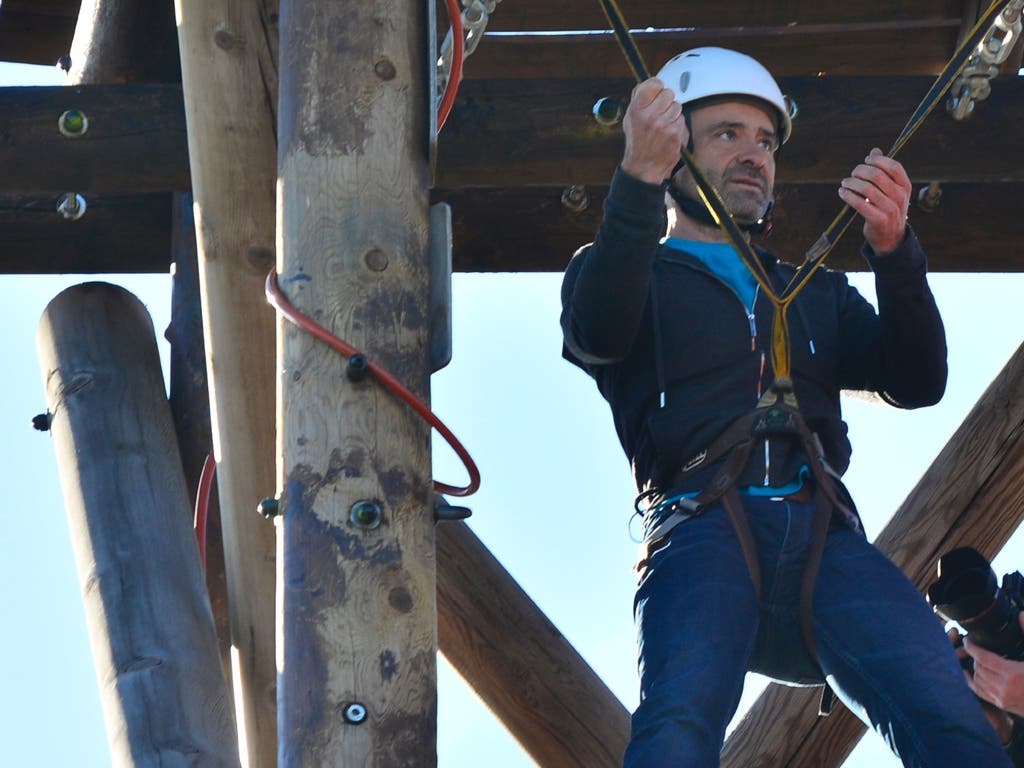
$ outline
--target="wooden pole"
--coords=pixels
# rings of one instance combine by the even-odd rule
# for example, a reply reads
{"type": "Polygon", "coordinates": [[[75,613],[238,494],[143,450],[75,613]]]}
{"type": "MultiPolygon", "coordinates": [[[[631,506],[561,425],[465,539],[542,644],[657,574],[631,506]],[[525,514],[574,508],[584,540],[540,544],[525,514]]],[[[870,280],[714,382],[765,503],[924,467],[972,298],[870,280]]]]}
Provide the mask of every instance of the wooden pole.
{"type": "Polygon", "coordinates": [[[199,252],[200,277],[213,422],[236,685],[236,710],[244,763],[255,768],[271,768],[277,763],[276,676],[274,657],[274,577],[275,541],[273,527],[255,513],[259,500],[273,493],[274,461],[275,336],[274,315],[264,298],[263,280],[274,263],[276,159],[274,121],[269,105],[276,101],[276,61],[271,52],[276,34],[267,3],[236,0],[181,0],[176,2],[189,151],[199,252]]]}
{"type": "Polygon", "coordinates": [[[69,85],[104,83],[145,82],[177,82],[179,74],[179,61],[172,4],[168,2],[139,2],[135,0],[82,0],[70,52],[70,66],[67,79],[69,85]]]}
{"type": "MultiPolygon", "coordinates": [[[[283,517],[279,519],[279,761],[282,766],[436,766],[436,614],[433,504],[428,425],[375,380],[348,381],[344,359],[308,334],[283,321],[279,335],[280,402],[279,409],[283,517]],[[370,514],[359,524],[349,511],[364,502],[370,514]],[[381,511],[379,525],[370,523],[374,509],[381,511]]],[[[279,269],[281,285],[295,306],[384,366],[422,399],[428,392],[427,156],[428,130],[426,6],[412,0],[382,0],[371,3],[324,3],[313,0],[285,0],[281,5],[279,144],[279,269]]]]}
{"type": "Polygon", "coordinates": [[[66,289],[47,306],[39,327],[37,341],[53,435],[113,761],[117,766],[202,764],[237,765],[235,735],[225,680],[221,673],[216,640],[161,372],[151,321],[140,302],[124,290],[101,282],[66,289]]]}
{"type": "MultiPolygon", "coordinates": [[[[197,499],[203,468],[213,448],[209,393],[203,332],[195,227],[191,193],[174,194],[172,220],[172,279],[171,318],[165,336],[170,343],[169,403],[177,437],[189,499],[197,499]]],[[[215,482],[206,505],[205,537],[206,541],[205,571],[207,588],[214,617],[225,677],[230,680],[232,676],[229,609],[219,502],[215,482]]]]}

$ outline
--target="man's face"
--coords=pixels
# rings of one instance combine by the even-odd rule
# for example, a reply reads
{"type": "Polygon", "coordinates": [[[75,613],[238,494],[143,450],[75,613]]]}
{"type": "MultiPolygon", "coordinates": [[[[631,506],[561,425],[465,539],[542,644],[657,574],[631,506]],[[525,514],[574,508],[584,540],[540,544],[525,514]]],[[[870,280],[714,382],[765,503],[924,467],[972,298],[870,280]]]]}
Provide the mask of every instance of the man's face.
{"type": "MultiPolygon", "coordinates": [[[[772,196],[775,174],[775,152],[780,144],[772,115],[753,103],[729,101],[700,107],[691,113],[691,123],[694,159],[707,178],[719,192],[727,208],[739,224],[753,224],[764,215],[772,196]]],[[[699,200],[696,185],[688,169],[684,168],[674,176],[674,182],[688,196],[699,200]]]]}

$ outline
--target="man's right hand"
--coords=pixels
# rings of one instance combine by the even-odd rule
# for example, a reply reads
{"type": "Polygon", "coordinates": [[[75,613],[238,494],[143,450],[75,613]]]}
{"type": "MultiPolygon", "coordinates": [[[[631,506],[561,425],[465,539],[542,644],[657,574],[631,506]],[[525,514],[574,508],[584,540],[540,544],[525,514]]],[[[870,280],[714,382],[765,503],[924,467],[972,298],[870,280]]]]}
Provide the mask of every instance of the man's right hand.
{"type": "Polygon", "coordinates": [[[672,91],[664,87],[662,81],[656,78],[650,78],[634,88],[623,122],[625,137],[625,148],[621,169],[638,179],[658,185],[668,177],[679,160],[681,148],[689,141],[689,132],[679,103],[675,101],[672,91]]]}

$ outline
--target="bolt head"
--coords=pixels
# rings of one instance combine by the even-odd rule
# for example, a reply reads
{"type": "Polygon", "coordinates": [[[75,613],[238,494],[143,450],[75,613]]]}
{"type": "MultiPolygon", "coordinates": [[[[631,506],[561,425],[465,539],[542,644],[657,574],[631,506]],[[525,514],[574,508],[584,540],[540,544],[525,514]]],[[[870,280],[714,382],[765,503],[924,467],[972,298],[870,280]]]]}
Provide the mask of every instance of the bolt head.
{"type": "Polygon", "coordinates": [[[72,109],[64,112],[60,115],[58,122],[58,128],[63,135],[72,138],[84,135],[88,129],[88,117],[81,111],[72,109]]]}
{"type": "Polygon", "coordinates": [[[278,499],[269,497],[260,501],[257,507],[257,510],[261,516],[267,519],[272,519],[276,517],[280,514],[280,504],[278,499]]]}
{"type": "Polygon", "coordinates": [[[45,432],[50,430],[53,415],[48,412],[46,413],[37,415],[32,418],[32,426],[37,431],[45,432]]]}
{"type": "Polygon", "coordinates": [[[350,521],[359,528],[373,529],[379,526],[382,518],[382,512],[380,506],[375,502],[367,500],[362,500],[355,503],[350,510],[350,521]]]}
{"type": "Polygon", "coordinates": [[[603,97],[596,102],[593,107],[593,115],[596,122],[601,125],[606,126],[610,126],[618,124],[622,119],[624,115],[624,110],[621,102],[616,99],[608,97],[603,97]]]}
{"type": "Polygon", "coordinates": [[[355,702],[345,705],[343,712],[343,717],[346,722],[352,724],[361,724],[367,719],[368,713],[366,707],[360,703],[355,702]]]}

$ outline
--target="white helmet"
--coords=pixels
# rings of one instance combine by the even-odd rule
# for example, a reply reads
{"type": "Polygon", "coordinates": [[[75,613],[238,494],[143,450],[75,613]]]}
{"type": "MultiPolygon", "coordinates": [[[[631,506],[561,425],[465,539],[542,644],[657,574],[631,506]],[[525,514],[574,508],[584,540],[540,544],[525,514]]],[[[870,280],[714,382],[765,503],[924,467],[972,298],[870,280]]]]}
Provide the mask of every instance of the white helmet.
{"type": "Polygon", "coordinates": [[[791,117],[796,114],[789,100],[784,96],[772,75],[757,61],[751,57],[736,51],[715,47],[702,47],[686,51],[669,60],[656,75],[674,93],[676,100],[682,105],[712,96],[733,95],[749,96],[768,103],[778,113],[781,144],[785,143],[790,136],[792,127],[791,117]]]}

